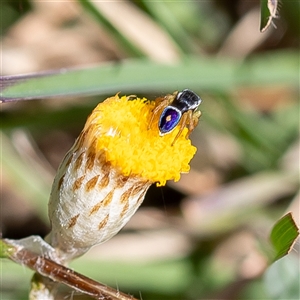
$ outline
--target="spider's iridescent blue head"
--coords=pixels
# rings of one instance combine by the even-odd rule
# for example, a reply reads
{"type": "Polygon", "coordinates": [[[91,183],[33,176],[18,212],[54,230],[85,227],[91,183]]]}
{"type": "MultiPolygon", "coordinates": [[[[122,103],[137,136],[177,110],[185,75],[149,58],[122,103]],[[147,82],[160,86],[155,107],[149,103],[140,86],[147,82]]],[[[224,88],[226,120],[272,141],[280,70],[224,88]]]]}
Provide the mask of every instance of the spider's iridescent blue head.
{"type": "Polygon", "coordinates": [[[193,113],[197,110],[202,101],[200,97],[192,91],[188,89],[184,89],[183,91],[177,93],[174,98],[169,105],[164,108],[160,116],[158,124],[160,135],[162,135],[172,132],[179,123],[184,113],[189,111],[193,113]]]}

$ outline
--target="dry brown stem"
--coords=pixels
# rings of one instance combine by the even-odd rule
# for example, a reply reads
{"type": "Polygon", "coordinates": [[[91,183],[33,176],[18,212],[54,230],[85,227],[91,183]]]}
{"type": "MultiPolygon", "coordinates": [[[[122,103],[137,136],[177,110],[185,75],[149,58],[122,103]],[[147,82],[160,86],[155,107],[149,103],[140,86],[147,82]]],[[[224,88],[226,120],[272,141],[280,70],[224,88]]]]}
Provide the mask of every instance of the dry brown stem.
{"type": "Polygon", "coordinates": [[[3,239],[2,243],[4,242],[9,249],[6,253],[8,254],[8,258],[17,263],[23,265],[56,282],[65,284],[75,290],[88,295],[96,299],[107,300],[138,300],[132,296],[123,293],[89,278],[66,267],[57,263],[50,259],[35,253],[27,249],[13,245],[7,240],[3,239]]]}

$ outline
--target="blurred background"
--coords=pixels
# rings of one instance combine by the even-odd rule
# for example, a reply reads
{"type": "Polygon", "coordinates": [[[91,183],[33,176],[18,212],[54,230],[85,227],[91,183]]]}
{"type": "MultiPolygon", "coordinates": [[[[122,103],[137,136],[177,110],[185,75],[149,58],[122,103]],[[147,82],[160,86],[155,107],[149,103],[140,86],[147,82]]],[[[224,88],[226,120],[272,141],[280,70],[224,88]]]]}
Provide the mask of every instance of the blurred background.
{"type": "MultiPolygon", "coordinates": [[[[111,64],[117,68],[124,65],[131,67],[132,71],[125,75],[130,85],[116,83],[111,79],[113,93],[101,92],[97,96],[83,97],[63,97],[1,104],[1,233],[4,238],[18,239],[31,235],[45,236],[49,231],[47,203],[53,178],[60,162],[79,134],[88,115],[98,102],[119,91],[154,99],[158,96],[185,88],[193,89],[204,100],[201,105],[202,117],[191,138],[198,151],[192,162],[190,174],[184,174],[179,182],[169,182],[165,188],[151,187],[142,206],[124,229],[110,241],[95,247],[82,257],[73,262],[71,267],[87,276],[144,300],[169,299],[299,299],[299,245],[285,258],[269,267],[267,252],[271,227],[283,215],[290,210],[299,223],[299,81],[300,1],[282,1],[273,25],[263,33],[259,32],[260,16],[260,1],[125,1],[115,2],[18,0],[14,1],[1,1],[1,75],[13,75],[66,68],[99,66],[111,64]],[[166,75],[164,86],[156,79],[161,70],[174,67],[174,76],[166,75]],[[142,73],[147,75],[147,81],[135,83],[135,66],[138,62],[142,73]]],[[[27,299],[32,272],[7,260],[1,260],[1,300],[27,299]]],[[[62,286],[56,299],[90,299],[62,286]]]]}

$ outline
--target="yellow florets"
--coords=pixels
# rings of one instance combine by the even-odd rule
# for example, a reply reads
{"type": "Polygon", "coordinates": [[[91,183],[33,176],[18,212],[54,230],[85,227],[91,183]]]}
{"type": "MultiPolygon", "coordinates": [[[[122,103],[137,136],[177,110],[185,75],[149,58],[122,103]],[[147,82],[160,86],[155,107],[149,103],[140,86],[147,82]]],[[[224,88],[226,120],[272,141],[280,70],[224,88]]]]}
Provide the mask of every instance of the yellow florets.
{"type": "Polygon", "coordinates": [[[188,172],[190,168],[189,163],[196,151],[195,147],[191,145],[191,141],[185,138],[187,131],[186,127],[172,147],[172,143],[179,129],[177,128],[170,133],[163,136],[159,135],[158,124],[158,120],[155,119],[150,129],[148,129],[149,123],[155,103],[154,101],[151,102],[144,98],[142,99],[138,98],[131,100],[125,96],[119,98],[118,94],[115,96],[107,99],[96,107],[88,119],[85,128],[93,124],[96,128],[92,134],[96,134],[97,142],[96,151],[104,151],[107,159],[111,164],[119,169],[125,176],[130,175],[136,175],[148,181],[155,182],[159,185],[165,185],[167,180],[173,180],[178,181],[180,177],[180,173],[188,172]]]}

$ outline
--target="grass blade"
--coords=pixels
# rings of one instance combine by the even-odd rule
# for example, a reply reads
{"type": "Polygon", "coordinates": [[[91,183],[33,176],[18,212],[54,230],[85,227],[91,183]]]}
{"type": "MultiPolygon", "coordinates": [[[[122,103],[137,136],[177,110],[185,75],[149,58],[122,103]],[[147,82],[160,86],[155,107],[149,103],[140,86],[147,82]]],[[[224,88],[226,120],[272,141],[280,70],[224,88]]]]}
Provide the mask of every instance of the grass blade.
{"type": "Polygon", "coordinates": [[[0,101],[4,102],[25,99],[36,99],[72,95],[76,96],[113,94],[119,91],[123,93],[141,93],[159,92],[159,94],[181,89],[188,88],[198,91],[214,92],[219,91],[227,91],[237,87],[253,85],[265,86],[269,84],[279,83],[294,87],[298,85],[298,53],[291,51],[287,57],[286,53],[278,53],[258,57],[241,65],[239,61],[218,59],[205,57],[201,58],[190,57],[175,65],[165,65],[146,60],[130,60],[120,63],[111,63],[80,69],[62,69],[57,71],[21,76],[6,76],[0,77],[0,101]]]}

